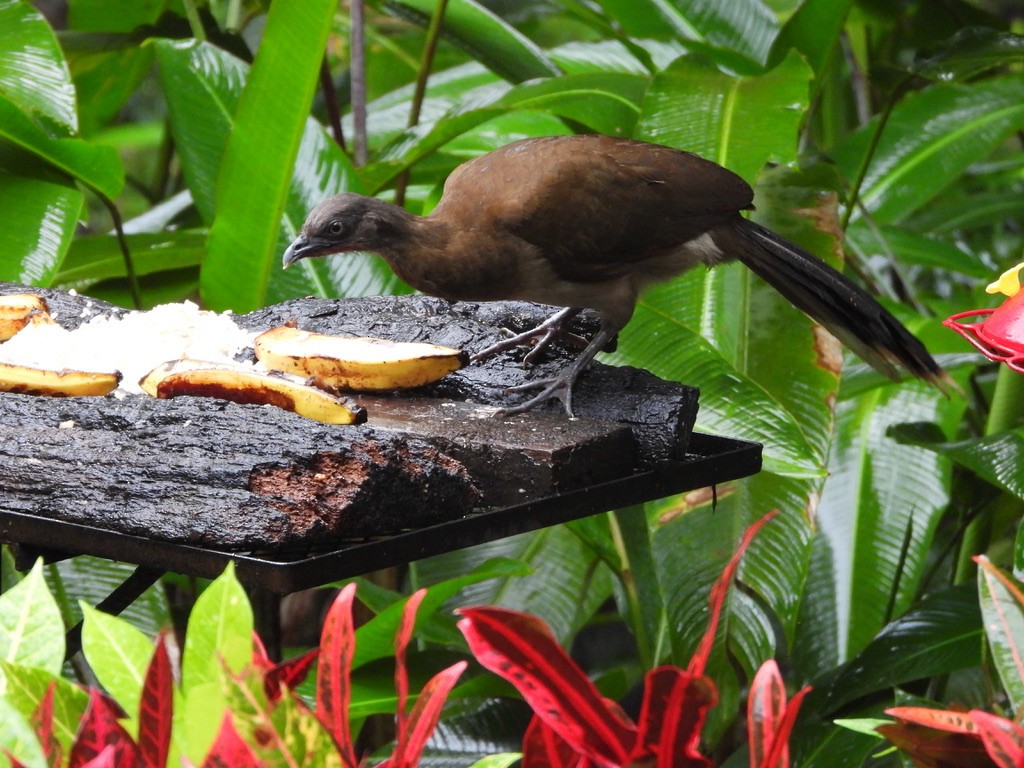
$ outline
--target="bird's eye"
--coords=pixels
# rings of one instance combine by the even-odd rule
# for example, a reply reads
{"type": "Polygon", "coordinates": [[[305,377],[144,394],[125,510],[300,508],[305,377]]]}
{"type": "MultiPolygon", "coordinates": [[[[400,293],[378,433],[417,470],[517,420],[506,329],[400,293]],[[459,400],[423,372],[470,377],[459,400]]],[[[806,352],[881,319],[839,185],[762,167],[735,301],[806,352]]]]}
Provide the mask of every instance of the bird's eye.
{"type": "Polygon", "coordinates": [[[330,222],[327,228],[328,233],[333,236],[337,236],[342,234],[344,227],[340,221],[335,220],[330,222]]]}

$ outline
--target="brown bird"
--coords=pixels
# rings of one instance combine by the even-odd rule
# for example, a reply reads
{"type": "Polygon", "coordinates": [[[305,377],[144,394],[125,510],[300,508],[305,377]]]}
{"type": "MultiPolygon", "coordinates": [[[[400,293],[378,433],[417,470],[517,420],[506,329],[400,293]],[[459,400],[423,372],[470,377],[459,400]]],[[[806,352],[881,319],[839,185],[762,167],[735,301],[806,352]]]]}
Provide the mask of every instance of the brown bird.
{"type": "Polygon", "coordinates": [[[404,281],[422,292],[450,300],[525,300],[565,307],[535,329],[493,345],[473,357],[481,359],[520,344],[537,344],[527,357],[528,363],[564,332],[571,318],[587,307],[600,312],[600,330],[571,365],[558,376],[513,389],[541,389],[537,395],[503,413],[521,413],[553,397],[561,400],[570,416],[572,387],[583,370],[629,321],[641,292],[650,284],[669,279],[700,264],[711,266],[737,258],[884,375],[898,379],[900,368],[944,388],[948,378],[917,338],[867,293],[825,263],[771,231],[742,217],[741,212],[752,209],[753,190],[741,177],[694,154],[650,143],[593,135],[577,135],[524,139],[473,159],[456,168],[446,181],[442,198],[431,214],[422,218],[390,203],[349,192],[332,197],[316,205],[282,258],[285,268],[306,257],[363,250],[381,255],[404,281]]]}

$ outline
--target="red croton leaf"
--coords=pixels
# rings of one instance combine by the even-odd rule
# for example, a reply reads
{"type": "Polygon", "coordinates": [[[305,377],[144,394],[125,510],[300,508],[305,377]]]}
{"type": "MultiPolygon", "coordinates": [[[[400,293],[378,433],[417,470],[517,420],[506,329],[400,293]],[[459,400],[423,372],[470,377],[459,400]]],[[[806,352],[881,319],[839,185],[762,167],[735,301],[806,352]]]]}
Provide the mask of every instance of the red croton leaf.
{"type": "Polygon", "coordinates": [[[394,755],[377,768],[416,768],[419,764],[422,753],[439,720],[444,703],[455,684],[467,666],[467,662],[461,661],[435,675],[425,686],[418,696],[412,711],[406,720],[404,729],[397,742],[394,755]]]}
{"type": "Polygon", "coordinates": [[[512,683],[537,715],[577,752],[590,758],[597,766],[624,766],[636,740],[638,731],[632,724],[622,721],[608,705],[588,677],[560,646],[546,624],[535,616],[495,607],[460,608],[461,619],[458,624],[473,654],[482,665],[512,683]]]}
{"type": "Polygon", "coordinates": [[[645,678],[644,697],[640,717],[638,738],[630,758],[630,764],[649,764],[653,759],[657,768],[703,768],[712,766],[712,762],[700,754],[698,748],[702,728],[709,708],[717,703],[717,690],[711,679],[671,666],[662,666],[649,671],[645,678]]]}
{"type": "Polygon", "coordinates": [[[81,768],[130,768],[133,764],[119,761],[117,749],[113,746],[107,746],[98,755],[84,764],[81,768]]]}
{"type": "Polygon", "coordinates": [[[316,715],[334,739],[345,768],[358,768],[348,720],[351,692],[350,682],[351,668],[355,645],[355,635],[352,608],[356,587],[355,583],[351,583],[340,591],[328,612],[323,625],[317,674],[316,715]]]}
{"type": "Polygon", "coordinates": [[[523,755],[521,768],[587,768],[590,764],[588,760],[580,755],[539,717],[534,715],[525,733],[522,746],[523,755]]]}
{"type": "Polygon", "coordinates": [[[268,699],[272,702],[276,702],[280,700],[282,693],[282,686],[292,691],[305,680],[317,659],[319,654],[319,648],[314,648],[297,657],[287,660],[268,669],[264,675],[264,689],[268,699]]]}
{"type": "Polygon", "coordinates": [[[263,764],[241,737],[234,726],[231,713],[226,713],[217,736],[202,764],[202,768],[263,768],[263,764]]]}
{"type": "Polygon", "coordinates": [[[972,710],[969,714],[981,737],[985,748],[991,758],[999,768],[1024,768],[1024,728],[1012,721],[981,710],[972,710]]]}
{"type": "Polygon", "coordinates": [[[395,654],[395,684],[397,697],[396,718],[396,740],[399,745],[407,743],[408,739],[407,731],[408,727],[407,708],[409,685],[406,661],[406,652],[414,630],[416,616],[420,605],[426,595],[426,589],[421,589],[410,595],[403,608],[400,624],[396,633],[394,646],[395,654]]]}
{"type": "Polygon", "coordinates": [[[886,710],[887,714],[896,717],[897,723],[880,726],[876,729],[901,750],[911,756],[915,765],[921,768],[994,768],[995,764],[988,755],[969,713],[946,710],[936,710],[920,707],[898,707],[886,710]]]}
{"type": "Polygon", "coordinates": [[[695,675],[703,675],[711,652],[717,627],[727,594],[739,565],[740,560],[753,539],[761,528],[778,514],[778,510],[772,510],[747,528],[736,551],[712,588],[709,598],[709,621],[703,637],[688,666],[688,671],[695,675]]]}
{"type": "Polygon", "coordinates": [[[106,762],[92,763],[109,750],[114,762],[109,764],[125,768],[138,765],[140,761],[138,747],[118,721],[122,714],[114,703],[105,697],[99,690],[93,688],[89,691],[90,699],[69,757],[69,768],[83,768],[87,765],[93,768],[106,762]]]}
{"type": "Polygon", "coordinates": [[[787,704],[784,683],[775,660],[768,660],[761,666],[752,683],[748,701],[748,737],[750,753],[750,764],[752,768],[789,768],[788,740],[804,697],[810,690],[810,686],[798,691],[787,704]]]}
{"type": "Polygon", "coordinates": [[[144,768],[165,768],[170,748],[173,717],[173,702],[174,684],[172,667],[166,643],[166,635],[162,633],[157,640],[155,651],[146,672],[140,699],[138,748],[141,764],[144,768]]]}
{"type": "MultiPolygon", "coordinates": [[[[44,695],[37,706],[31,718],[30,723],[37,735],[48,766],[57,766],[63,764],[63,753],[60,744],[55,735],[53,720],[54,699],[56,688],[56,681],[51,681],[44,695]]],[[[12,767],[14,762],[12,758],[12,767]]]]}

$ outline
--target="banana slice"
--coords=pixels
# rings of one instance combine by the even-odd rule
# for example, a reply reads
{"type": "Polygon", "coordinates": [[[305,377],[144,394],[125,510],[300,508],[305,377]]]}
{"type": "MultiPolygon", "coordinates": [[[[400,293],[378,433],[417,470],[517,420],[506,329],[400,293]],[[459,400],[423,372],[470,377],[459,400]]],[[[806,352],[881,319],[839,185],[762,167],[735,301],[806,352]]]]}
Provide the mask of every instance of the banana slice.
{"type": "Polygon", "coordinates": [[[44,299],[36,294],[13,294],[0,297],[0,342],[10,339],[31,322],[51,322],[48,307],[44,299]]]}
{"type": "Polygon", "coordinates": [[[121,378],[121,373],[91,372],[76,370],[52,370],[29,366],[0,362],[0,391],[14,393],[56,397],[97,396],[106,395],[117,387],[121,378]]]}
{"type": "Polygon", "coordinates": [[[246,366],[184,359],[164,363],[143,377],[139,383],[142,389],[152,396],[164,399],[187,395],[217,398],[243,404],[269,404],[324,423],[333,424],[357,424],[366,421],[366,413],[364,409],[346,404],[342,399],[309,385],[300,377],[278,372],[260,372],[246,366]]]}
{"type": "Polygon", "coordinates": [[[373,338],[331,336],[304,331],[288,326],[282,326],[265,332],[256,338],[254,344],[256,356],[266,367],[313,378],[318,386],[336,390],[375,391],[416,387],[435,381],[468,363],[468,354],[456,349],[423,343],[397,342],[373,338]]]}

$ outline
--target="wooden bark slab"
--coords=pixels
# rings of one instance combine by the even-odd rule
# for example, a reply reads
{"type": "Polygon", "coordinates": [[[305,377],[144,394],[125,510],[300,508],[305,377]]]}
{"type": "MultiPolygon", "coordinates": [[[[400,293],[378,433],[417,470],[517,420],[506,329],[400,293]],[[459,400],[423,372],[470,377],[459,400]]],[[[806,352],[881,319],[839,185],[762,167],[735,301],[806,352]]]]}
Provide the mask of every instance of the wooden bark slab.
{"type": "MultiPolygon", "coordinates": [[[[696,410],[696,391],[637,370],[597,366],[582,377],[574,402],[579,419],[569,420],[557,407],[509,418],[493,418],[494,407],[506,404],[503,388],[557,371],[575,350],[558,350],[554,359],[528,370],[519,366],[514,353],[465,369],[417,392],[361,398],[370,415],[366,426],[330,427],[271,407],[245,406],[202,398],[157,400],[144,396],[52,399],[0,393],[0,509],[79,523],[130,534],[224,550],[268,550],[327,544],[350,538],[380,535],[462,517],[482,508],[519,503],[622,476],[684,453],[696,410]]],[[[503,326],[515,330],[544,318],[547,310],[527,304],[451,305],[434,299],[410,296],[338,301],[308,299],[289,302],[238,317],[241,326],[260,331],[293,319],[307,330],[425,341],[476,350],[499,338],[503,326]]],[[[124,312],[101,302],[58,292],[27,289],[44,295],[63,326],[75,328],[86,315],[124,312]]],[[[0,293],[24,292],[24,287],[0,283],[0,293]]],[[[578,331],[593,331],[593,318],[581,320],[578,331]]]]}

